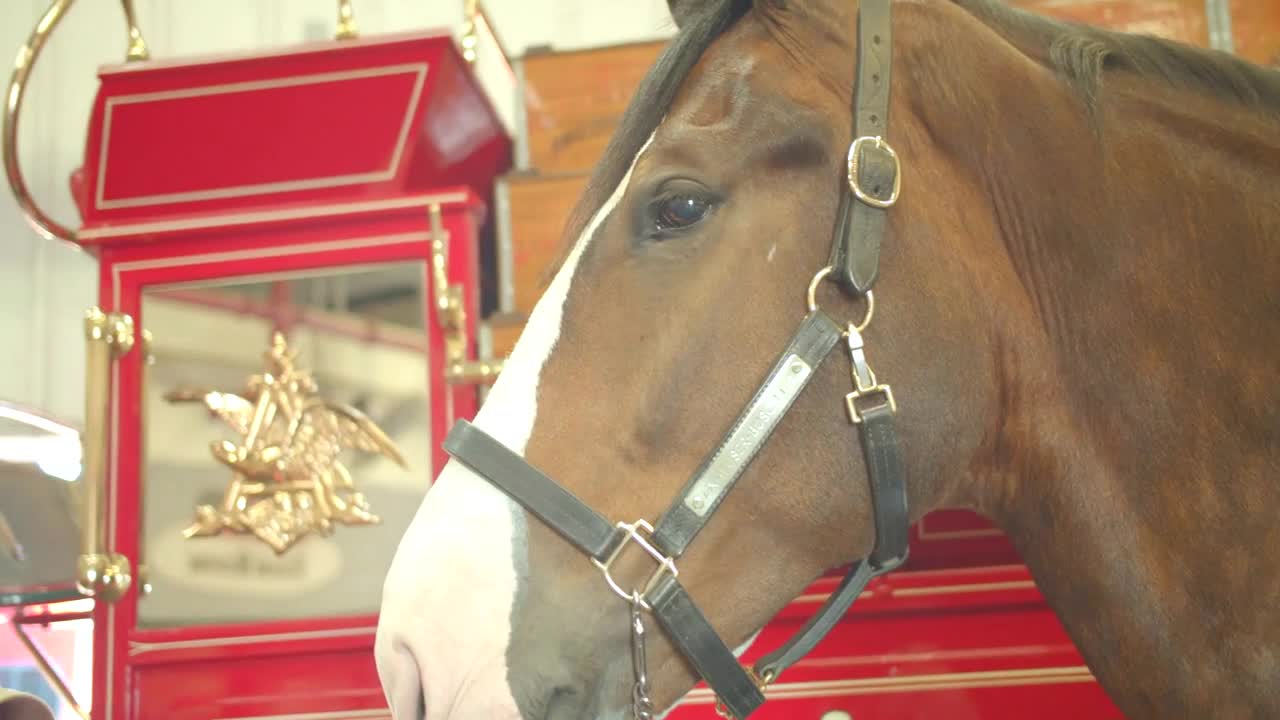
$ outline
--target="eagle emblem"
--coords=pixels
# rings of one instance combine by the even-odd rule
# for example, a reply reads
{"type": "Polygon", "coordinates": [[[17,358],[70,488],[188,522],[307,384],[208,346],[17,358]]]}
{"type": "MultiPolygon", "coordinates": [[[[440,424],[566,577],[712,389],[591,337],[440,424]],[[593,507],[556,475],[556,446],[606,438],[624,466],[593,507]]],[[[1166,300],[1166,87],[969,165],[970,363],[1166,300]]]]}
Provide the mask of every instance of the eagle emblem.
{"type": "Polygon", "coordinates": [[[270,349],[264,354],[265,372],[250,377],[243,395],[200,388],[178,388],[166,394],[168,402],[198,402],[241,437],[236,441],[213,441],[210,446],[214,459],[233,473],[221,507],[202,505],[196,508],[194,523],[184,531],[185,538],[220,535],[224,532],[251,533],[281,555],[309,533],[330,536],[337,524],[363,525],[380,523],[339,456],[346,449],[383,455],[407,470],[407,465],[398,448],[376,424],[355,408],[318,397],[318,385],[310,372],[296,367],[296,351],[290,349],[283,333],[274,332],[270,349]]]}

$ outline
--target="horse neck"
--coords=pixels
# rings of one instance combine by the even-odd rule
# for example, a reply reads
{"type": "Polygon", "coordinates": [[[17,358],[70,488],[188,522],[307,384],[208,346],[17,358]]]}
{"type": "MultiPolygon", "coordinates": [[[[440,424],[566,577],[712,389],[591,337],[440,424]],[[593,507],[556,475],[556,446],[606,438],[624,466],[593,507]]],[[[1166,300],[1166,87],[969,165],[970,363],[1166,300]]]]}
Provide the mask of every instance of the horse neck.
{"type": "Polygon", "coordinates": [[[1280,126],[1262,114],[1120,73],[1108,75],[1095,113],[1043,66],[1022,63],[979,74],[985,107],[969,106],[971,117],[949,116],[935,131],[941,145],[963,159],[991,202],[1005,259],[1025,311],[994,306],[1001,439],[982,473],[1000,496],[988,507],[1013,540],[1095,673],[1130,717],[1245,714],[1280,708],[1279,670],[1280,625],[1268,599],[1280,591],[1280,568],[1249,563],[1254,548],[1276,546],[1280,532],[1268,519],[1280,502],[1280,385],[1275,381],[1279,354],[1280,216],[1274,193],[1280,183],[1280,126]]]}
{"type": "Polygon", "coordinates": [[[1280,326],[1275,321],[1280,300],[1280,212],[1274,189],[1280,186],[1280,112],[1272,117],[1134,77],[1110,76],[1095,117],[1043,128],[1029,141],[1039,152],[1021,155],[1022,171],[1012,156],[998,162],[991,180],[1002,240],[1037,322],[1057,382],[1068,389],[1063,405],[1122,483],[1119,489],[1133,493],[1139,512],[1162,513],[1148,480],[1179,491],[1170,504],[1185,503],[1189,492],[1202,492],[1200,511],[1226,496],[1240,501],[1255,488],[1248,483],[1224,483],[1224,475],[1255,477],[1265,468],[1257,462],[1261,455],[1275,468],[1277,385],[1276,358],[1280,356],[1280,326]]]}

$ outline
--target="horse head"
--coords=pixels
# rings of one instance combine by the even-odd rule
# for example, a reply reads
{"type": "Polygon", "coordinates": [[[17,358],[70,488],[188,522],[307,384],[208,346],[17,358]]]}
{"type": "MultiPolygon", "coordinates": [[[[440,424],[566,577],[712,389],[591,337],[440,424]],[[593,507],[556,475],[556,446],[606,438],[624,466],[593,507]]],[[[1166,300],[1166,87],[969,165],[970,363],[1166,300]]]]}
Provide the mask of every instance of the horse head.
{"type": "MultiPolygon", "coordinates": [[[[568,226],[566,253],[474,423],[454,430],[446,444],[452,454],[402,540],[385,585],[376,659],[396,718],[623,718],[631,710],[636,682],[632,612],[650,624],[645,663],[654,707],[667,709],[702,677],[733,686],[740,716],[755,706],[761,677],[726,666],[774,615],[824,571],[851,566],[851,588],[901,563],[906,525],[936,506],[971,507],[996,518],[1039,570],[1052,562],[1028,527],[1075,517],[1077,477],[1112,478],[1073,400],[1075,366],[1063,358],[1064,297],[1043,278],[1105,277],[1108,254],[1082,240],[1081,218],[1110,200],[1096,173],[1096,107],[1027,52],[1062,28],[990,8],[987,1],[894,3],[844,0],[671,0],[679,32],[639,88],[568,226]],[[1051,237],[1066,250],[1050,257],[1032,244],[1051,237]],[[1000,33],[978,11],[1005,19],[1000,33]]],[[[789,651],[764,670],[784,668],[812,637],[789,651]]]]}

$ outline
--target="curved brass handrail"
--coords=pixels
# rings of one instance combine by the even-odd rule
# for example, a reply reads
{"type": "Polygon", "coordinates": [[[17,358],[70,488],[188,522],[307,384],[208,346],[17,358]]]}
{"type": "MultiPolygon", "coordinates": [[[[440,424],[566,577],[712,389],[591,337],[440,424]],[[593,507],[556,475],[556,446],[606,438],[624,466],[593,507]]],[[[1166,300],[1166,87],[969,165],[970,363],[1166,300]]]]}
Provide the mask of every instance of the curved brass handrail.
{"type": "MultiPolygon", "coordinates": [[[[60,223],[42,210],[29,190],[18,161],[18,115],[22,109],[22,102],[27,90],[27,82],[39,56],[50,36],[76,0],[53,0],[27,39],[27,44],[18,48],[18,55],[13,62],[13,74],[9,78],[9,90],[5,93],[4,116],[4,171],[9,180],[9,187],[28,221],[42,237],[67,242],[77,248],[76,231],[60,223]]],[[[128,53],[124,58],[132,61],[150,58],[133,10],[133,0],[119,0],[124,9],[124,21],[128,29],[128,53]]]]}
{"type": "MultiPolygon", "coordinates": [[[[3,159],[8,182],[18,204],[37,233],[48,239],[64,241],[79,249],[75,231],[52,218],[39,207],[28,188],[21,170],[17,148],[18,120],[28,81],[35,62],[52,32],[69,10],[75,0],[54,0],[36,25],[26,44],[19,49],[7,91],[3,119],[3,159]]],[[[121,0],[127,27],[128,48],[126,57],[128,61],[147,60],[150,54],[137,23],[132,0],[121,0]]]]}
{"type": "Polygon", "coordinates": [[[30,193],[21,172],[17,149],[18,119],[26,85],[35,61],[51,33],[75,0],[54,0],[36,26],[27,42],[18,52],[8,88],[3,119],[3,153],[5,170],[10,187],[19,205],[36,231],[45,238],[62,240],[75,245],[75,232],[52,218],[41,210],[30,193]]]}

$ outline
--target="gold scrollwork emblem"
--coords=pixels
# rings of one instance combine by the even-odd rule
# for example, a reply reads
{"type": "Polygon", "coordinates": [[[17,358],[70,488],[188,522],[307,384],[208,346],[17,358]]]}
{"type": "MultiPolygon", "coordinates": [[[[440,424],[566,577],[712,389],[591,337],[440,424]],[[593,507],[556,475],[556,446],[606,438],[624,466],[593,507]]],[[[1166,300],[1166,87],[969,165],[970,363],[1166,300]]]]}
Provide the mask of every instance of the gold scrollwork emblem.
{"type": "Polygon", "coordinates": [[[448,252],[449,234],[444,228],[440,204],[432,204],[429,209],[432,243],[431,247],[432,257],[431,265],[436,309],[443,332],[446,355],[444,376],[448,384],[490,384],[495,382],[504,365],[504,360],[472,361],[467,359],[469,344],[467,318],[464,303],[462,285],[448,282],[448,252]]]}
{"type": "Polygon", "coordinates": [[[213,458],[233,471],[221,508],[203,504],[196,509],[195,522],[185,530],[184,537],[215,536],[224,532],[251,533],[281,555],[310,532],[331,535],[336,524],[363,525],[380,523],[348,469],[337,459],[345,448],[379,454],[407,469],[407,464],[392,440],[367,417],[354,408],[317,397],[318,386],[310,372],[295,366],[296,352],[290,349],[283,334],[275,332],[265,357],[266,371],[250,377],[245,395],[195,388],[180,388],[165,394],[169,402],[199,402],[241,436],[240,442],[216,441],[210,444],[213,458]]]}

